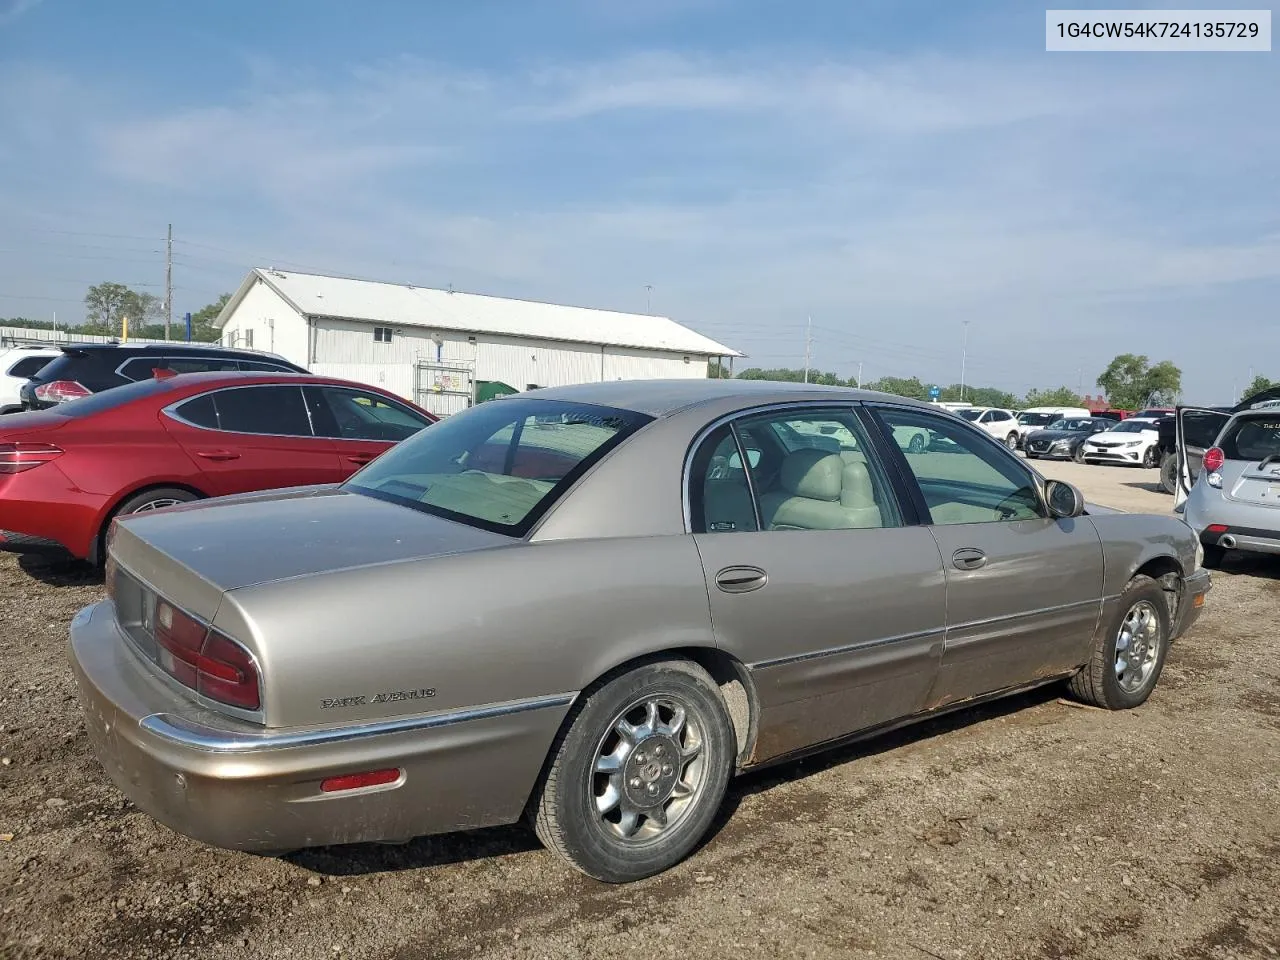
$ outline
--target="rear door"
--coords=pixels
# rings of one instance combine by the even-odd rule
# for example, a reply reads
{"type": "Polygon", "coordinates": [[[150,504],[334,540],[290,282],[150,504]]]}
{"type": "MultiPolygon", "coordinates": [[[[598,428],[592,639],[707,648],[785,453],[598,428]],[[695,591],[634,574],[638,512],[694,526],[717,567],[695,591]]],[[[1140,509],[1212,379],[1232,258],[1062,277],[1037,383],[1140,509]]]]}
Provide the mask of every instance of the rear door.
{"type": "Polygon", "coordinates": [[[310,385],[303,388],[314,429],[317,435],[333,439],[341,468],[349,475],[373,460],[395,444],[410,437],[435,422],[422,414],[375,391],[328,385],[310,385]]]}
{"type": "Polygon", "coordinates": [[[869,431],[851,408],[788,406],[768,412],[746,415],[709,433],[695,450],[686,477],[691,529],[702,561],[717,643],[751,669],[761,707],[755,760],[763,760],[920,711],[937,674],[945,617],[945,586],[938,549],[929,534],[901,504],[890,475],[868,441],[869,431]]]}
{"type": "Polygon", "coordinates": [[[1179,406],[1176,410],[1176,447],[1178,462],[1178,486],[1175,492],[1175,510],[1184,503],[1200,471],[1205,451],[1210,448],[1230,417],[1230,413],[1215,409],[1179,406]]]}
{"type": "Polygon", "coordinates": [[[340,482],[351,472],[340,460],[334,440],[315,436],[301,385],[254,385],[219,389],[188,399],[165,410],[162,422],[202,472],[205,493],[216,496],[284,487],[340,482]]]}

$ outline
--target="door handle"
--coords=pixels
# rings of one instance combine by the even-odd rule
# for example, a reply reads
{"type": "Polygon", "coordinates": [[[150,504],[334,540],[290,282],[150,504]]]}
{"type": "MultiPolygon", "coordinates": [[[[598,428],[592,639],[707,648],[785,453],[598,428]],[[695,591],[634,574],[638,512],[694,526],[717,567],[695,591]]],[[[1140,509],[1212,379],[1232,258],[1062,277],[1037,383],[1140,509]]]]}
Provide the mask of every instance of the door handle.
{"type": "Polygon", "coordinates": [[[953,566],[961,570],[977,570],[987,563],[987,556],[982,550],[975,548],[961,548],[954,552],[952,558],[953,566]]]}
{"type": "Polygon", "coordinates": [[[374,459],[374,455],[348,455],[345,459],[354,464],[361,465],[365,465],[369,463],[374,459]]]}
{"type": "Polygon", "coordinates": [[[766,585],[768,577],[766,572],[759,568],[748,566],[726,567],[717,573],[715,579],[716,585],[722,592],[731,593],[744,593],[758,589],[766,585]]]}
{"type": "Polygon", "coordinates": [[[227,461],[240,458],[240,454],[226,450],[205,450],[196,452],[198,456],[208,460],[217,461],[227,461]]]}

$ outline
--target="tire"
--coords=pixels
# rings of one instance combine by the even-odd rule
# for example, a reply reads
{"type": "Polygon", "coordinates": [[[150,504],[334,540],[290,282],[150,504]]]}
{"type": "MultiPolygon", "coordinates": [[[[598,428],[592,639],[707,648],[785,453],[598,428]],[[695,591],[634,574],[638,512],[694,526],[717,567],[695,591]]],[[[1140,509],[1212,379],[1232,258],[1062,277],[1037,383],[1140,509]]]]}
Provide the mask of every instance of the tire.
{"type": "Polygon", "coordinates": [[[1138,574],[1129,583],[1121,596],[1116,609],[1098,638],[1090,661],[1068,682],[1071,694],[1086,703],[1110,710],[1131,709],[1145,702],[1157,683],[1167,655],[1170,632],[1170,612],[1165,592],[1154,579],[1138,574]],[[1120,673],[1116,670],[1123,649],[1140,649],[1141,665],[1133,666],[1133,657],[1125,657],[1125,669],[1120,673]],[[1122,632],[1132,635],[1121,645],[1122,632]],[[1140,629],[1135,638],[1132,634],[1135,626],[1140,629]]]}
{"type": "Polygon", "coordinates": [[[145,512],[167,506],[194,501],[201,498],[197,493],[181,488],[159,487],[141,491],[121,503],[109,516],[100,533],[96,558],[98,565],[105,563],[105,539],[112,520],[117,517],[140,512],[145,512]]]}
{"type": "Polygon", "coordinates": [[[1207,569],[1219,569],[1225,560],[1226,548],[1216,545],[1203,545],[1203,566],[1207,569]]]}
{"type": "Polygon", "coordinates": [[[1018,434],[1015,432],[1011,432],[1006,438],[1005,443],[1009,450],[1016,451],[1018,447],[1018,434]]]}
{"type": "Polygon", "coordinates": [[[912,435],[908,445],[908,451],[912,453],[920,453],[924,452],[927,446],[927,440],[923,434],[917,433],[912,435]]]}
{"type": "Polygon", "coordinates": [[[1031,460],[1035,460],[1039,458],[1039,455],[1027,451],[1024,455],[1026,459],[1031,460]]]}
{"type": "Polygon", "coordinates": [[[1153,445],[1144,452],[1142,463],[1142,467],[1148,469],[1155,469],[1159,464],[1159,452],[1157,447],[1153,445]]]}
{"type": "Polygon", "coordinates": [[[1085,463],[1083,452],[1083,443],[1074,449],[1071,454],[1071,459],[1077,463],[1085,463]]]}
{"type": "Polygon", "coordinates": [[[722,804],[736,753],[736,740],[728,713],[714,681],[702,668],[684,659],[654,660],[602,681],[580,698],[552,748],[549,763],[532,801],[534,828],[540,840],[552,852],[588,876],[609,884],[634,881],[662,872],[686,858],[702,840],[722,804]],[[598,762],[620,765],[615,773],[597,772],[598,762]],[[679,764],[667,764],[665,759],[673,750],[685,757],[679,764]],[[683,708],[686,717],[679,727],[675,722],[675,707],[683,708]],[[626,721],[632,734],[626,739],[617,732],[626,721]],[[645,812],[651,794],[659,800],[645,812]],[[682,785],[690,792],[678,797],[682,785]]]}
{"type": "Polygon", "coordinates": [[[1178,482],[1178,466],[1176,453],[1166,453],[1160,462],[1160,473],[1159,486],[1162,491],[1171,495],[1175,494],[1178,482]]]}

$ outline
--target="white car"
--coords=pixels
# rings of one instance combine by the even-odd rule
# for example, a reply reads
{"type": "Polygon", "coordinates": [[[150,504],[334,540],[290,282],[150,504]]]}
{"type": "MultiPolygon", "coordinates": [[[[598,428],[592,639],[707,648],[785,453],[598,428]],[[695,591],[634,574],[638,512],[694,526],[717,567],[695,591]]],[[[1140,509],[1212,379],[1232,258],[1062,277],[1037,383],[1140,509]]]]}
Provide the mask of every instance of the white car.
{"type": "Polygon", "coordinates": [[[1130,418],[1121,421],[1113,428],[1089,437],[1082,446],[1082,459],[1089,463],[1110,463],[1155,468],[1159,462],[1159,433],[1154,420],[1130,418]]]}
{"type": "Polygon", "coordinates": [[[0,415],[21,411],[22,407],[19,391],[23,385],[50,361],[62,354],[59,349],[21,347],[0,350],[0,415]]]}
{"type": "Polygon", "coordinates": [[[1016,449],[1019,441],[1018,423],[1012,411],[1006,409],[983,407],[971,407],[954,411],[959,416],[971,422],[976,426],[1007,445],[1011,450],[1016,449]]]}
{"type": "Polygon", "coordinates": [[[1040,406],[1025,408],[1016,415],[1019,447],[1023,447],[1028,434],[1037,430],[1048,428],[1050,424],[1062,419],[1088,419],[1094,415],[1088,410],[1080,407],[1065,407],[1040,406]]]}

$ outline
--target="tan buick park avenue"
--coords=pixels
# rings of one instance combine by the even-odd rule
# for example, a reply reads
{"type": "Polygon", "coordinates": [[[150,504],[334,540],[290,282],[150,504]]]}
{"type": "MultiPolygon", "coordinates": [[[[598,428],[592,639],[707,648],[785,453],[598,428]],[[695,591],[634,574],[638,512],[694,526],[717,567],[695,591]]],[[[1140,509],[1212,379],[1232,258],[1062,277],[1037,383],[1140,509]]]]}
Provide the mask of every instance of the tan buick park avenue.
{"type": "Polygon", "coordinates": [[[71,649],[88,729],[107,772],[137,806],[179,832],[222,847],[270,852],[454,831],[529,819],[547,847],[592,877],[616,883],[646,877],[680,862],[707,833],[733,773],[1027,687],[1063,680],[1078,699],[1113,710],[1140,706],[1155,687],[1171,642],[1196,620],[1210,585],[1195,537],[1181,519],[1093,508],[1069,484],[1044,480],[995,439],[936,407],[875,393],[792,384],[707,380],[604,383],[535,391],[477,405],[407,439],[342,484],[205,501],[118,520],[109,541],[109,600],[83,610],[71,626],[71,649]]]}

